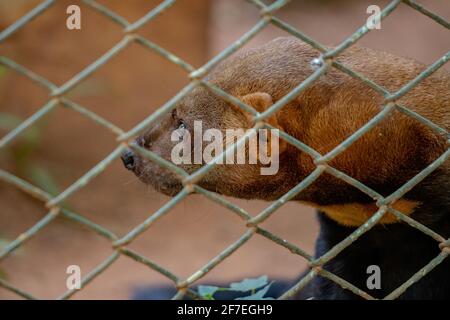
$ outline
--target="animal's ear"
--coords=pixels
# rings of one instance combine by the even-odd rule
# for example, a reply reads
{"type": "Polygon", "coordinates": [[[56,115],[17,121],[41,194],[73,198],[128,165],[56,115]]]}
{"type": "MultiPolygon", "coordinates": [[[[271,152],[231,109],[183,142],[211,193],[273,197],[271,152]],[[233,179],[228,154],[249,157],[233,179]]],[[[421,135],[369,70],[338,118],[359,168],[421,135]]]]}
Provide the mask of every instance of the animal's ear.
{"type": "MultiPolygon", "coordinates": [[[[241,101],[250,106],[260,113],[263,112],[273,105],[272,97],[268,94],[263,92],[257,92],[255,93],[251,93],[241,97],[241,101]]],[[[276,115],[273,115],[267,119],[266,122],[278,129],[282,130],[277,120],[276,115]]],[[[247,113],[248,118],[251,123],[251,115],[247,113]]]]}
{"type": "MultiPolygon", "coordinates": [[[[240,100],[246,104],[252,107],[259,112],[263,112],[269,108],[273,105],[273,101],[271,96],[267,93],[261,92],[251,93],[240,97],[240,100]]],[[[276,114],[274,114],[264,121],[280,131],[284,131],[278,120],[276,114]]],[[[279,139],[279,150],[280,154],[286,149],[287,143],[283,139],[279,139]]],[[[248,119],[250,124],[252,123],[252,115],[246,112],[244,112],[248,119]]]]}

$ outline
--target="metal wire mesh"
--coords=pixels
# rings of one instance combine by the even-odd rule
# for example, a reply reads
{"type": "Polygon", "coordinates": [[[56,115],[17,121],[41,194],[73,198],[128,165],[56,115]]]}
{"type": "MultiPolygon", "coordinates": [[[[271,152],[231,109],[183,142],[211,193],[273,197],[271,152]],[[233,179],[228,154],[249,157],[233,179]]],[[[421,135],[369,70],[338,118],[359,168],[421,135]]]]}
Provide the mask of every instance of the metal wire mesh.
{"type": "MultiPolygon", "coordinates": [[[[242,36],[200,68],[196,69],[170,52],[138,34],[139,29],[170,8],[177,1],[166,0],[132,24],[105,6],[93,0],[82,0],[86,5],[122,27],[125,34],[121,41],[83,70],[59,87],[37,74],[4,56],[0,56],[0,63],[49,90],[49,100],[44,106],[14,129],[0,139],[0,149],[4,148],[26,130],[55,108],[66,107],[97,123],[117,136],[118,147],[65,190],[55,197],[12,174],[0,169],[0,180],[16,187],[43,202],[49,211],[41,220],[10,243],[0,253],[0,262],[21,246],[58,216],[80,223],[111,242],[115,252],[86,275],[81,282],[82,289],[114,263],[120,255],[124,255],[156,271],[173,282],[177,289],[174,299],[181,299],[186,295],[193,298],[203,299],[191,286],[257,234],[268,239],[307,260],[311,269],[308,274],[279,298],[283,299],[290,298],[309,283],[317,274],[366,299],[375,299],[371,295],[322,267],[371,228],[388,212],[437,241],[443,250],[425,266],[384,299],[396,299],[409,287],[427,274],[450,254],[450,241],[413,219],[394,209],[391,205],[443,163],[450,155],[449,146],[442,155],[391,195],[385,197],[355,179],[332,167],[328,163],[395,110],[399,111],[430,127],[447,138],[450,145],[449,132],[402,105],[396,102],[420,82],[445,64],[450,58],[450,51],[396,92],[391,92],[340,63],[337,59],[341,53],[371,31],[367,26],[362,26],[336,47],[329,49],[295,28],[277,18],[274,13],[290,1],[279,0],[267,6],[259,0],[248,0],[260,10],[261,15],[258,22],[242,36]],[[238,106],[254,115],[255,128],[270,127],[265,121],[326,72],[330,68],[335,68],[363,82],[384,97],[384,105],[376,116],[330,152],[323,155],[288,134],[281,132],[280,137],[313,158],[316,169],[295,187],[254,217],[241,208],[217,194],[204,189],[196,183],[215,166],[214,160],[191,175],[151,151],[142,148],[132,142],[133,137],[160,119],[162,115],[174,108],[179,101],[197,86],[203,86],[221,98],[238,106]],[[191,82],[156,111],[127,132],[66,97],[67,93],[110,60],[114,56],[128,47],[132,43],[138,43],[184,69],[191,82]],[[127,146],[161,166],[171,170],[183,180],[184,189],[126,235],[121,237],[63,206],[62,202],[91,181],[124,151],[127,146]],[[267,110],[260,113],[216,86],[204,80],[204,76],[218,64],[243,46],[269,24],[276,26],[307,43],[322,53],[322,64],[305,80],[267,110]],[[181,279],[165,268],[126,246],[153,225],[155,221],[169,213],[172,207],[193,192],[201,194],[208,199],[225,207],[240,217],[247,226],[247,230],[242,236],[186,279],[181,279]],[[320,257],[313,257],[300,248],[259,226],[280,207],[314,182],[324,172],[343,180],[376,200],[378,211],[344,240],[320,257]]],[[[393,0],[380,13],[381,20],[389,16],[402,3],[429,17],[447,29],[450,25],[448,21],[412,0],[393,0]]],[[[54,4],[56,0],[46,0],[0,33],[0,43],[19,30],[54,4]]],[[[24,298],[35,299],[33,295],[0,278],[0,286],[24,298]]],[[[235,144],[228,147],[219,157],[224,157],[228,151],[244,143],[247,136],[243,136],[235,144]]],[[[79,289],[72,289],[61,294],[60,299],[69,299],[79,289]]]]}

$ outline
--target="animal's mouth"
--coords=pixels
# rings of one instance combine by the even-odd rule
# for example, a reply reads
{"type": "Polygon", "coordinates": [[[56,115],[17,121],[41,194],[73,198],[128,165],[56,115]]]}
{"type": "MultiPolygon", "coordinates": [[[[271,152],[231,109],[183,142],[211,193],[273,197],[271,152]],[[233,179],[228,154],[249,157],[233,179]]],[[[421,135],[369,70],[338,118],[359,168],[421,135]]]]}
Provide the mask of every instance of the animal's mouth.
{"type": "Polygon", "coordinates": [[[168,196],[172,197],[176,195],[183,189],[183,185],[181,181],[171,173],[163,172],[157,171],[159,172],[154,172],[150,170],[144,175],[140,175],[139,178],[142,182],[153,187],[156,191],[168,196]]]}
{"type": "Polygon", "coordinates": [[[174,196],[180,192],[183,188],[183,185],[180,183],[169,183],[171,184],[163,183],[165,184],[160,184],[154,185],[156,184],[151,184],[157,191],[169,196],[174,196]]]}
{"type": "Polygon", "coordinates": [[[151,186],[157,191],[166,195],[170,196],[174,196],[183,189],[183,185],[180,179],[174,173],[151,162],[143,159],[138,156],[134,156],[134,160],[132,164],[131,161],[127,161],[122,159],[125,167],[136,175],[140,181],[147,185],[151,186]]]}

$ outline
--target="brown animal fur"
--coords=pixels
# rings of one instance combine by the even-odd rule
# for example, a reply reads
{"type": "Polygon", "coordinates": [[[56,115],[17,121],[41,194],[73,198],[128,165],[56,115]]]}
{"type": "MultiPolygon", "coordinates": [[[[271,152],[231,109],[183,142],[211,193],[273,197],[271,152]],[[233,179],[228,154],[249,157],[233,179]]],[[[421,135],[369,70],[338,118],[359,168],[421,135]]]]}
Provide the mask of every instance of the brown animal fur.
{"type": "MultiPolygon", "coordinates": [[[[383,97],[362,82],[334,69],[330,70],[300,94],[297,99],[285,106],[267,121],[315,149],[322,154],[326,154],[361,127],[382,110],[383,97]]],[[[446,150],[446,137],[441,136],[428,127],[395,110],[384,120],[329,163],[333,167],[342,171],[386,196],[417,174],[446,150]]],[[[309,62],[320,54],[296,38],[277,38],[263,46],[243,52],[221,64],[208,76],[207,80],[252,106],[258,111],[262,111],[284,96],[313,72],[309,62]]],[[[208,189],[222,194],[241,198],[275,200],[287,192],[316,168],[311,157],[292,146],[283,144],[281,150],[279,172],[273,176],[260,176],[259,165],[219,165],[201,180],[200,185],[208,189]]],[[[203,87],[198,87],[181,101],[172,115],[168,115],[160,124],[150,129],[138,141],[170,161],[170,151],[175,143],[170,141],[170,134],[183,121],[190,130],[194,120],[202,120],[204,129],[251,128],[252,116],[226,103],[203,87]]],[[[323,174],[318,180],[294,198],[320,208],[343,225],[360,225],[376,211],[372,200],[348,184],[328,174],[323,174]]],[[[357,46],[353,46],[337,58],[340,62],[393,92],[401,88],[425,69],[424,65],[413,60],[357,46]]],[[[398,102],[446,129],[450,130],[450,75],[444,71],[438,71],[401,98],[398,102]]],[[[177,177],[166,169],[137,156],[135,172],[145,183],[151,184],[158,190],[169,195],[175,195],[183,187],[177,177]]],[[[406,214],[411,214],[419,203],[405,199],[395,205],[406,214]]],[[[447,160],[440,170],[446,176],[450,176],[450,164],[447,160]]],[[[194,172],[201,165],[181,165],[188,172],[194,172]]],[[[382,223],[395,222],[393,216],[386,215],[382,223]]]]}

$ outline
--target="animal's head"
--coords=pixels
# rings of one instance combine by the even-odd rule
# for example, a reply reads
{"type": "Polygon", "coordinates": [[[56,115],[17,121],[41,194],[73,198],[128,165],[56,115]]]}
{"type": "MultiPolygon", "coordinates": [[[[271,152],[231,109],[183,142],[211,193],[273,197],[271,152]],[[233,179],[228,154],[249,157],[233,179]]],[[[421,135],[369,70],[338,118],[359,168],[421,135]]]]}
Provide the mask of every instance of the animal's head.
{"type": "MultiPolygon", "coordinates": [[[[291,187],[296,183],[294,178],[297,174],[286,157],[286,144],[278,135],[278,131],[266,128],[252,129],[254,124],[252,116],[238,107],[225,102],[204,88],[199,86],[178,104],[176,108],[136,139],[136,143],[182,168],[189,173],[193,173],[205,164],[215,161],[219,163],[199,181],[199,185],[213,191],[232,196],[244,198],[276,198],[288,190],[287,179],[292,181],[291,187]],[[244,138],[244,134],[249,138],[222,158],[217,156],[234,143],[244,138]],[[280,188],[280,184],[285,184],[287,188],[280,188]]],[[[140,180],[155,187],[158,191],[172,196],[181,190],[182,186],[178,176],[135,152],[127,151],[122,156],[125,165],[137,175],[140,180]]],[[[240,96],[240,100],[260,112],[266,110],[274,103],[270,94],[263,92],[254,92],[240,96]]],[[[278,130],[282,130],[274,116],[266,122],[278,130]]]]}
{"type": "MultiPolygon", "coordinates": [[[[197,87],[178,103],[175,109],[137,138],[136,143],[158,154],[167,160],[174,162],[173,156],[183,139],[190,140],[191,162],[175,163],[191,174],[207,162],[202,155],[200,161],[195,153],[201,150],[210,155],[216,155],[211,143],[223,139],[223,151],[234,141],[244,133],[255,125],[253,115],[232,104],[226,102],[204,87],[197,87]],[[201,124],[201,139],[194,131],[201,124]],[[221,137],[217,137],[210,129],[222,132],[221,137]]],[[[239,99],[259,112],[265,111],[309,74],[313,71],[308,62],[318,54],[300,42],[285,38],[273,41],[264,46],[243,52],[215,67],[206,80],[239,99]],[[293,54],[298,55],[299,59],[292,59],[293,54]]],[[[245,144],[245,162],[237,154],[243,150],[236,151],[234,162],[225,160],[204,176],[199,185],[213,191],[227,195],[244,198],[276,199],[296,185],[304,175],[295,164],[300,153],[295,147],[287,145],[285,141],[275,136],[277,132],[265,129],[256,131],[245,144]],[[256,150],[252,149],[250,141],[257,142],[256,150]],[[266,143],[265,148],[260,145],[260,141],[266,143]],[[267,157],[262,159],[260,154],[267,157]],[[249,158],[256,159],[256,163],[249,158]]],[[[178,177],[168,170],[150,161],[134,152],[129,152],[123,155],[124,163],[144,182],[153,186],[159,191],[169,195],[175,195],[182,187],[178,177]]],[[[293,121],[292,117],[284,112],[293,112],[297,105],[295,101],[264,121],[278,130],[288,131],[280,121],[293,121]]]]}

